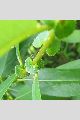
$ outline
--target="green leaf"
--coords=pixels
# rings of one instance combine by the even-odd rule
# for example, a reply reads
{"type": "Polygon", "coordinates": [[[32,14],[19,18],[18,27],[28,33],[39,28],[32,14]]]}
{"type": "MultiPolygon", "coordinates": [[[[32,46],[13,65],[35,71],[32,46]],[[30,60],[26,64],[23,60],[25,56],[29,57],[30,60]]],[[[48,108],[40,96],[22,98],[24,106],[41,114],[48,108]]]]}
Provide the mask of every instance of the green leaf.
{"type": "MultiPolygon", "coordinates": [[[[0,58],[0,76],[7,77],[10,75],[15,72],[15,67],[17,63],[18,65],[18,61],[16,55],[16,49],[14,48],[15,49],[11,49],[8,53],[1,57],[0,58]]],[[[33,41],[34,36],[31,37],[24,41],[20,44],[20,51],[23,62],[24,63],[26,58],[28,55],[28,50],[33,41]]]]}
{"type": "Polygon", "coordinates": [[[35,74],[35,77],[32,84],[32,100],[41,100],[41,95],[39,85],[39,81],[37,77],[36,78],[37,74],[35,74]]]}
{"type": "Polygon", "coordinates": [[[75,30],[74,32],[67,37],[61,40],[68,43],[80,43],[80,30],[75,30]]]}
{"type": "Polygon", "coordinates": [[[80,95],[78,96],[77,96],[74,97],[73,95],[72,99],[75,100],[80,100],[80,95]]]}
{"type": "Polygon", "coordinates": [[[54,96],[42,95],[42,99],[45,100],[72,100],[74,98],[72,97],[62,97],[54,96]]]}
{"type": "MultiPolygon", "coordinates": [[[[26,82],[24,82],[23,84],[22,83],[19,83],[16,86],[10,88],[11,89],[11,93],[15,97],[16,100],[41,100],[40,88],[39,88],[39,81],[38,80],[33,80],[32,78],[31,80],[26,79],[26,82]],[[32,83],[32,81],[34,82],[32,83]],[[27,80],[28,80],[28,81],[27,80]]],[[[23,79],[25,81],[25,80],[23,79]]]]}
{"type": "Polygon", "coordinates": [[[17,57],[16,59],[15,49],[12,49],[12,50],[8,52],[8,53],[1,57],[0,58],[0,75],[4,77],[8,77],[10,75],[14,72],[15,65],[17,64],[17,57]],[[13,58],[13,56],[14,56],[14,57],[13,58]]]}
{"type": "Polygon", "coordinates": [[[20,51],[23,64],[24,64],[26,59],[29,55],[29,49],[32,44],[33,41],[36,35],[34,35],[30,37],[24,41],[20,43],[20,51]]]}
{"type": "Polygon", "coordinates": [[[61,42],[59,39],[55,39],[52,44],[46,51],[46,52],[49,56],[53,56],[60,50],[61,42]]]}
{"type": "Polygon", "coordinates": [[[60,69],[50,68],[44,68],[46,69],[41,69],[39,72],[39,78],[41,93],[43,95],[53,96],[54,98],[54,96],[61,97],[66,97],[79,96],[80,94],[80,71],[79,69],[71,70],[65,70],[61,69],[60,71],[60,69]]]}
{"type": "Polygon", "coordinates": [[[7,91],[12,84],[14,80],[15,82],[16,78],[15,74],[13,74],[13,75],[9,77],[4,81],[0,84],[0,100],[1,100],[6,91],[7,91]]]}
{"type": "MultiPolygon", "coordinates": [[[[38,96],[37,97],[38,93],[36,92],[40,91],[39,92],[39,97],[41,93],[42,99],[46,99],[43,97],[47,96],[49,99],[51,96],[51,99],[56,99],[58,98],[63,99],[63,98],[67,99],[72,98],[77,98],[75,97],[80,95],[80,69],[74,68],[76,69],[62,69],[48,68],[44,68],[46,69],[41,69],[39,72],[39,81],[36,80],[35,82],[31,76],[28,81],[28,78],[26,78],[26,84],[25,84],[21,85],[24,87],[26,85],[28,85],[25,88],[24,93],[23,95],[21,91],[21,95],[20,93],[20,89],[17,91],[16,98],[18,93],[19,93],[18,99],[27,99],[31,97],[32,100],[31,93],[27,93],[32,90],[33,90],[32,94],[34,95],[33,98],[34,99],[36,99],[38,96]],[[33,84],[29,82],[32,82],[33,81],[35,83],[33,84]],[[31,84],[33,85],[31,90],[31,85],[31,84]],[[27,88],[27,87],[30,88],[28,91],[27,88]],[[37,82],[37,86],[36,84],[37,82]],[[40,89],[39,87],[40,85],[40,89]],[[38,90],[36,90],[37,88],[38,90]]],[[[15,93],[16,93],[15,89],[14,92],[15,93]]],[[[22,87],[17,86],[20,88],[22,87]]]]}
{"type": "Polygon", "coordinates": [[[80,59],[76,60],[75,60],[62,65],[58,66],[57,69],[80,69],[80,59]]]}
{"type": "Polygon", "coordinates": [[[5,66],[7,58],[7,55],[6,55],[0,58],[0,76],[2,76],[5,66]]]}
{"type": "MultiPolygon", "coordinates": [[[[57,69],[66,69],[64,70],[69,69],[80,69],[80,59],[76,60],[75,60],[62,65],[58,66],[57,69]]],[[[77,96],[71,97],[76,100],[76,99],[80,99],[80,95],[78,96],[77,96]]]]}
{"type": "Polygon", "coordinates": [[[41,47],[42,45],[47,39],[49,35],[49,32],[48,31],[44,31],[44,32],[39,33],[35,39],[34,38],[33,45],[36,49],[37,48],[41,47]]]}
{"type": "Polygon", "coordinates": [[[13,46],[24,40],[30,36],[40,31],[40,28],[37,27],[37,21],[33,20],[0,20],[0,56],[7,52],[7,51],[11,49],[11,47],[15,47],[13,46]]]}
{"type": "Polygon", "coordinates": [[[19,83],[15,85],[10,88],[10,92],[15,98],[15,100],[32,100],[32,90],[31,85],[32,87],[32,82],[28,82],[28,81],[24,83],[20,82],[19,83]]]}
{"type": "Polygon", "coordinates": [[[74,20],[64,20],[63,24],[62,22],[60,22],[58,23],[55,29],[55,33],[58,38],[64,38],[68,36],[75,30],[76,26],[76,21],[74,20]]]}

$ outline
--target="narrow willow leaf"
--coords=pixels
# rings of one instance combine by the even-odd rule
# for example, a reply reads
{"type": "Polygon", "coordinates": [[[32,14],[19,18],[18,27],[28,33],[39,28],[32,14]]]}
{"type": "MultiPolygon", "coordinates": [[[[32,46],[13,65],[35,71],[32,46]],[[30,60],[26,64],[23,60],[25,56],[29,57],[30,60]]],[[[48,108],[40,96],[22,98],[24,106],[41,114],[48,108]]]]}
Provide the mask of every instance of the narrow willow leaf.
{"type": "Polygon", "coordinates": [[[54,56],[60,49],[61,41],[57,39],[56,38],[48,49],[47,47],[46,53],[50,56],[54,56]]]}
{"type": "Polygon", "coordinates": [[[18,83],[16,86],[9,88],[11,89],[11,93],[15,98],[17,100],[41,100],[41,97],[39,85],[39,81],[37,79],[35,80],[32,79],[28,81],[27,80],[26,78],[25,84],[18,83]]]}
{"type": "MultiPolygon", "coordinates": [[[[44,96],[48,96],[50,98],[51,96],[54,100],[54,97],[58,98],[62,97],[60,98],[66,98],[73,97],[73,98],[80,95],[80,69],[73,69],[69,70],[63,69],[46,68],[45,69],[41,69],[39,72],[39,76],[38,80],[39,80],[39,84],[38,84],[40,87],[41,97],[42,95],[44,99],[44,96]]],[[[38,87],[36,88],[35,82],[37,82],[37,81],[33,81],[32,76],[29,76],[29,78],[27,78],[23,81],[25,81],[26,85],[24,84],[22,85],[24,89],[25,86],[25,90],[23,89],[22,91],[22,88],[19,84],[18,86],[17,90],[18,89],[17,93],[16,91],[13,91],[14,95],[17,97],[18,94],[18,99],[24,98],[25,99],[30,99],[31,94],[28,94],[28,92],[33,89],[32,95],[33,93],[33,98],[36,99],[35,96],[36,95],[38,95],[37,91],[35,89],[39,88],[38,87]],[[34,82],[32,89],[31,90],[32,81],[34,82]],[[27,85],[28,87],[30,89],[27,89],[27,85]],[[30,83],[31,81],[31,85],[30,83]]],[[[31,98],[32,100],[32,97],[31,98]]]]}
{"type": "Polygon", "coordinates": [[[67,37],[61,40],[67,43],[80,43],[80,30],[74,30],[74,32],[67,37]]]}
{"type": "Polygon", "coordinates": [[[80,100],[80,95],[78,96],[73,96],[72,99],[75,100],[80,100]]]}
{"type": "Polygon", "coordinates": [[[37,48],[41,47],[42,45],[47,39],[49,35],[49,32],[48,31],[44,31],[44,32],[39,33],[35,39],[34,38],[33,45],[36,49],[37,48]]]}
{"type": "Polygon", "coordinates": [[[32,100],[41,100],[41,95],[39,85],[39,81],[36,74],[35,73],[35,77],[32,84],[32,100]]]}
{"type": "Polygon", "coordinates": [[[0,57],[0,75],[1,77],[4,71],[7,59],[8,54],[4,55],[6,56],[0,57]]]}
{"type": "Polygon", "coordinates": [[[66,97],[79,96],[80,94],[80,69],[66,70],[60,69],[46,68],[39,71],[39,78],[41,93],[43,95],[53,96],[62,97],[66,97]]]}
{"type": "Polygon", "coordinates": [[[37,21],[33,20],[0,20],[0,56],[7,52],[9,50],[13,47],[20,42],[24,40],[30,36],[44,29],[44,28],[37,27],[37,21]]]}
{"type": "Polygon", "coordinates": [[[16,53],[17,59],[21,67],[22,66],[23,66],[22,60],[19,47],[21,47],[18,45],[20,44],[16,45],[16,53]]]}
{"type": "Polygon", "coordinates": [[[80,69],[80,59],[76,60],[75,60],[62,65],[58,66],[57,69],[80,69]]]}
{"type": "Polygon", "coordinates": [[[26,93],[19,95],[21,96],[17,96],[15,100],[31,100],[31,90],[27,92],[24,92],[26,93]]]}
{"type": "MultiPolygon", "coordinates": [[[[58,66],[57,69],[62,69],[67,70],[71,69],[69,70],[74,69],[80,69],[80,59],[76,60],[75,60],[62,65],[58,66]]],[[[74,95],[76,96],[71,97],[76,100],[76,99],[79,100],[80,99],[80,95],[78,96],[74,95]]],[[[76,77],[76,79],[77,79],[77,78],[76,77]]]]}
{"type": "Polygon", "coordinates": [[[19,82],[13,86],[11,86],[9,90],[10,90],[11,96],[12,94],[15,98],[15,100],[32,100],[32,81],[26,81],[25,83],[19,82]]]}
{"type": "Polygon", "coordinates": [[[4,56],[0,57],[0,75],[7,78],[7,77],[13,73],[15,68],[16,63],[17,65],[17,60],[15,52],[15,48],[13,49],[6,54],[4,56]],[[14,56],[14,57],[13,58],[13,56],[14,56]]]}
{"type": "Polygon", "coordinates": [[[26,58],[29,57],[29,53],[31,53],[31,49],[30,49],[34,39],[36,35],[34,35],[30,37],[24,41],[20,43],[20,52],[23,64],[24,63],[25,63],[26,58]]]}
{"type": "Polygon", "coordinates": [[[6,91],[7,91],[12,84],[14,80],[15,82],[16,78],[15,74],[13,74],[13,75],[9,77],[4,81],[0,84],[0,100],[1,100],[6,91]]]}

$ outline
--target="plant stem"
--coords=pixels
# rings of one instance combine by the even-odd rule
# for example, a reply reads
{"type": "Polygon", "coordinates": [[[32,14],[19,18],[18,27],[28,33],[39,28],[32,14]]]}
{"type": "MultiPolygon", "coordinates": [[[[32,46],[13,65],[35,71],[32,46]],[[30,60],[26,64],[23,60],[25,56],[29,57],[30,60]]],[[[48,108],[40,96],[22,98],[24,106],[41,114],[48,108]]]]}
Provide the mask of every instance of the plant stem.
{"type": "Polygon", "coordinates": [[[50,30],[50,33],[48,39],[43,45],[39,51],[36,56],[33,60],[33,64],[37,64],[40,59],[42,58],[45,53],[47,48],[51,45],[55,38],[55,35],[53,30],[50,30]]]}
{"type": "MultiPolygon", "coordinates": [[[[38,63],[38,62],[43,56],[46,51],[47,48],[51,45],[55,38],[55,35],[53,30],[50,30],[50,33],[47,41],[45,42],[44,43],[40,50],[39,51],[36,56],[33,60],[33,63],[34,65],[38,63]]],[[[33,80],[32,89],[32,99],[35,100],[41,100],[41,94],[39,84],[38,74],[37,72],[34,76],[33,80]]]]}
{"type": "Polygon", "coordinates": [[[17,58],[21,66],[23,65],[20,53],[19,48],[19,43],[16,47],[16,52],[17,58]]]}

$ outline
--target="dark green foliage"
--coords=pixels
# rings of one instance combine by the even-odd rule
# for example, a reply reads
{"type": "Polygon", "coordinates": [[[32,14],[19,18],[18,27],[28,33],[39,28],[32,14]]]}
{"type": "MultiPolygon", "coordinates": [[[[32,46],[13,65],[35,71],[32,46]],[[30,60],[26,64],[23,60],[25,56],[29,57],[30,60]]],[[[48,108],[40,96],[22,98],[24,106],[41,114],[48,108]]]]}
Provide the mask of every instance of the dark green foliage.
{"type": "Polygon", "coordinates": [[[79,25],[80,21],[74,20],[43,20],[35,21],[37,20],[16,21],[8,21],[4,20],[6,21],[0,21],[1,26],[0,30],[2,33],[0,37],[0,99],[7,100],[42,100],[72,100],[76,100],[80,99],[80,32],[79,28],[80,24],[79,25]],[[10,26],[9,31],[8,30],[8,26],[10,26]],[[38,22],[38,26],[37,28],[37,24],[38,22]]]}

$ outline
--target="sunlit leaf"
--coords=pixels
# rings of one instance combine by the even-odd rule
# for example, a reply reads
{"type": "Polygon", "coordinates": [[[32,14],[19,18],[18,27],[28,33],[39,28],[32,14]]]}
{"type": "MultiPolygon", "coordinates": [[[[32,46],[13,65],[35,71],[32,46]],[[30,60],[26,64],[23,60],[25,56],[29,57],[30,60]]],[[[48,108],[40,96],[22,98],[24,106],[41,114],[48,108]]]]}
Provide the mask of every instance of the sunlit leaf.
{"type": "Polygon", "coordinates": [[[8,50],[15,46],[15,44],[16,44],[24,40],[30,36],[40,31],[40,28],[37,27],[37,22],[34,20],[0,20],[0,56],[7,52],[8,50]]]}

